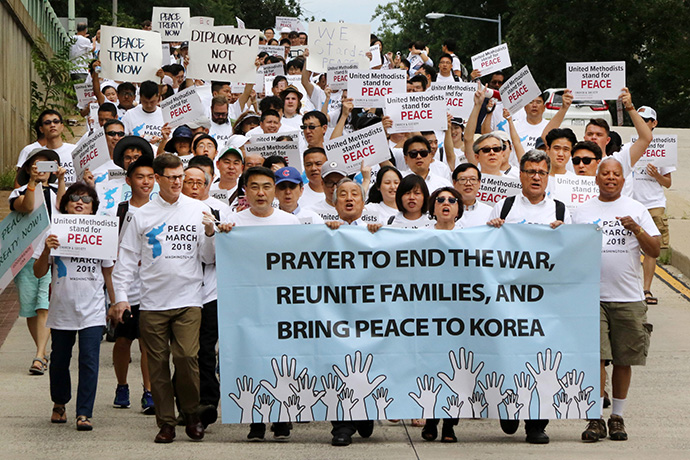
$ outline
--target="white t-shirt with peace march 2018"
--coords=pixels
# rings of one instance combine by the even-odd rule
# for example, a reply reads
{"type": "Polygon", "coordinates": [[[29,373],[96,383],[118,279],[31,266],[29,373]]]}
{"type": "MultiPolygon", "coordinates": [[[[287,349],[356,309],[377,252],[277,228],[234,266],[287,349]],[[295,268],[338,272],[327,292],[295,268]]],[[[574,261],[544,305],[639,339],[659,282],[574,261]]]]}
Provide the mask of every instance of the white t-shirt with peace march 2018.
{"type": "Polygon", "coordinates": [[[640,273],[640,245],[635,235],[630,231],[624,228],[619,217],[629,216],[651,236],[656,236],[660,234],[649,213],[642,204],[626,196],[622,196],[613,202],[605,202],[597,198],[593,198],[578,207],[574,212],[573,223],[582,224],[597,224],[602,230],[602,251],[600,301],[621,302],[636,302],[644,299],[642,280],[640,273]]]}
{"type": "Polygon", "coordinates": [[[138,105],[132,109],[128,110],[122,118],[126,134],[139,136],[151,143],[153,137],[161,137],[161,128],[164,123],[161,109],[158,106],[155,111],[150,113],[144,111],[142,105],[138,105]]]}
{"type": "Polygon", "coordinates": [[[246,209],[235,214],[230,217],[230,222],[234,223],[238,226],[254,226],[277,225],[301,225],[298,217],[292,214],[283,211],[279,209],[274,209],[271,215],[264,217],[257,216],[251,212],[251,209],[246,209]]]}

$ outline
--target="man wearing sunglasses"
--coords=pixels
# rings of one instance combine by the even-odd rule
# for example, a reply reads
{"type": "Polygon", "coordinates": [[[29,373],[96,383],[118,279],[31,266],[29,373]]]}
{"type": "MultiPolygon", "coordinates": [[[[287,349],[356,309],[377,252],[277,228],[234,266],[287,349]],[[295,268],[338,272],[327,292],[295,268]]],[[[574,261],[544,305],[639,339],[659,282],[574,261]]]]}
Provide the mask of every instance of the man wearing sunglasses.
{"type": "Polygon", "coordinates": [[[599,145],[591,141],[582,141],[575,144],[573,147],[571,155],[571,160],[574,170],[577,175],[594,177],[603,155],[599,145]]]}
{"type": "Polygon", "coordinates": [[[325,134],[328,128],[328,121],[326,116],[323,112],[317,111],[309,111],[302,118],[302,123],[301,128],[303,132],[304,138],[307,144],[307,148],[318,147],[323,148],[325,134]]]}
{"type": "Polygon", "coordinates": [[[416,174],[425,180],[430,193],[440,188],[448,186],[452,186],[449,180],[444,177],[438,176],[430,171],[430,165],[433,160],[433,156],[430,143],[424,136],[416,135],[406,140],[403,146],[403,153],[405,162],[409,169],[403,175],[416,174]]]}
{"type": "MultiPolygon", "coordinates": [[[[45,142],[44,148],[55,151],[58,155],[60,159],[60,165],[66,169],[65,181],[68,185],[76,181],[76,176],[73,164],[72,153],[76,145],[63,142],[62,137],[64,127],[62,115],[57,111],[50,109],[46,109],[40,114],[37,121],[38,131],[44,136],[45,142]]],[[[27,157],[21,158],[21,154],[16,167],[21,168],[27,157]]]]}
{"type": "MultiPolygon", "coordinates": [[[[472,150],[476,155],[474,161],[470,161],[471,163],[478,164],[483,174],[498,176],[504,175],[501,170],[501,166],[503,162],[503,154],[505,147],[502,139],[498,135],[491,133],[481,135],[472,145],[472,150]]],[[[466,146],[468,142],[466,139],[466,146]]]]}

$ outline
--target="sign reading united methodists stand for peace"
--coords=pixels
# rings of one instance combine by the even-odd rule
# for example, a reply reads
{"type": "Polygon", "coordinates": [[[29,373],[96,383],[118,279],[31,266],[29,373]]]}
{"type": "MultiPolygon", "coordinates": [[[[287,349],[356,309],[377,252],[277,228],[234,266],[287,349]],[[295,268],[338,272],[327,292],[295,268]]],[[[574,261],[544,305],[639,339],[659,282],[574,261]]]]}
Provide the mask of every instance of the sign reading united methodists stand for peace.
{"type": "Polygon", "coordinates": [[[446,105],[447,111],[451,113],[454,117],[459,117],[466,121],[471,114],[474,103],[473,98],[477,89],[475,84],[469,83],[464,83],[460,82],[454,83],[443,83],[433,82],[429,89],[432,91],[441,91],[445,93],[446,99],[446,105]]]}
{"type": "Polygon", "coordinates": [[[487,418],[520,419],[599,418],[599,299],[601,236],[594,225],[564,225],[555,230],[545,225],[508,225],[496,230],[487,226],[455,231],[383,229],[372,235],[365,227],[343,227],[335,231],[323,226],[238,227],[216,237],[218,279],[233,281],[218,284],[218,305],[222,419],[224,423],[295,421],[433,418],[487,418]]]}
{"type": "Polygon", "coordinates": [[[158,81],[156,74],[162,61],[162,52],[161,35],[157,32],[106,26],[101,26],[101,50],[99,54],[102,69],[101,76],[106,79],[136,83],[140,83],[147,80],[158,81]]]}
{"type": "Polygon", "coordinates": [[[202,103],[195,86],[192,86],[162,101],[160,105],[163,117],[163,121],[173,128],[192,122],[200,118],[205,116],[205,111],[202,103]]]}
{"type": "Polygon", "coordinates": [[[498,176],[486,174],[482,174],[480,186],[477,195],[477,200],[486,204],[492,207],[498,202],[503,199],[510,196],[514,196],[520,193],[521,189],[521,183],[518,178],[503,176],[498,176]]]}
{"type": "Polygon", "coordinates": [[[151,26],[151,31],[158,31],[161,35],[162,42],[180,42],[189,40],[191,32],[190,9],[186,7],[179,8],[167,7],[153,7],[151,26]]]}
{"type": "Polygon", "coordinates": [[[406,90],[407,74],[405,70],[354,70],[349,72],[347,79],[347,83],[348,97],[353,99],[354,107],[383,108],[386,102],[386,96],[393,94],[404,94],[406,90]]]}
{"type": "Polygon", "coordinates": [[[60,244],[58,248],[51,250],[51,256],[85,257],[89,258],[113,260],[117,259],[118,239],[118,218],[114,216],[106,216],[71,214],[62,214],[54,213],[52,218],[51,233],[57,236],[60,244]]]}
{"type": "Polygon", "coordinates": [[[502,102],[512,115],[516,113],[530,102],[542,94],[527,66],[526,65],[503,84],[499,91],[502,102]]]}
{"type": "Polygon", "coordinates": [[[566,63],[566,87],[571,90],[575,99],[582,100],[590,100],[594,99],[613,100],[617,99],[620,94],[622,89],[626,86],[626,65],[625,61],[618,61],[614,62],[600,62],[566,63]]]}
{"type": "Polygon", "coordinates": [[[597,197],[599,193],[599,189],[595,182],[595,177],[587,176],[556,175],[554,176],[549,176],[549,181],[555,181],[555,186],[554,195],[550,198],[554,198],[564,203],[571,213],[579,206],[589,200],[597,197]]]}
{"type": "MultiPolygon", "coordinates": [[[[636,169],[647,164],[651,164],[657,167],[674,167],[677,165],[678,143],[677,135],[661,134],[656,134],[653,138],[642,157],[638,161],[636,165],[636,169]]],[[[637,142],[637,136],[631,136],[631,143],[637,142]]]]}
{"type": "Polygon", "coordinates": [[[392,119],[393,125],[388,131],[392,133],[402,133],[419,131],[442,130],[447,129],[448,123],[446,113],[446,94],[440,91],[427,91],[419,93],[396,93],[386,96],[385,114],[392,119]]]}
{"type": "Polygon", "coordinates": [[[32,213],[25,214],[13,211],[0,222],[0,293],[4,290],[20,270],[30,261],[38,243],[42,241],[42,237],[50,226],[50,221],[44,201],[44,196],[41,184],[37,184],[35,192],[36,202],[32,213]]]}
{"type": "Polygon", "coordinates": [[[254,62],[258,52],[258,44],[259,30],[239,29],[229,26],[223,26],[213,27],[197,25],[192,27],[191,38],[189,42],[189,65],[187,71],[188,77],[210,81],[212,80],[227,81],[234,83],[255,83],[256,69],[254,62]]]}
{"type": "Polygon", "coordinates": [[[370,49],[370,34],[371,28],[369,24],[334,23],[328,22],[310,22],[308,26],[309,46],[309,55],[307,59],[307,69],[313,72],[326,73],[329,65],[351,64],[356,63],[360,69],[368,69],[370,62],[366,54],[370,49]]]}
{"type": "Polygon", "coordinates": [[[97,129],[87,135],[81,138],[72,152],[73,163],[77,179],[81,179],[85,170],[89,169],[92,171],[111,160],[104,129],[97,129]]]}
{"type": "Polygon", "coordinates": [[[326,74],[328,86],[334,91],[338,91],[347,89],[348,75],[350,71],[358,70],[360,64],[352,63],[348,64],[328,65],[326,74]]]}
{"type": "Polygon", "coordinates": [[[390,159],[390,151],[387,138],[382,123],[377,123],[371,126],[343,136],[324,142],[324,147],[329,161],[334,161],[341,165],[344,165],[348,174],[355,174],[360,170],[362,162],[366,166],[371,166],[390,159]]]}
{"type": "Polygon", "coordinates": [[[508,46],[504,43],[475,55],[471,57],[472,64],[472,68],[480,71],[482,76],[485,76],[497,71],[504,69],[511,66],[511,62],[508,50],[508,46]]]}

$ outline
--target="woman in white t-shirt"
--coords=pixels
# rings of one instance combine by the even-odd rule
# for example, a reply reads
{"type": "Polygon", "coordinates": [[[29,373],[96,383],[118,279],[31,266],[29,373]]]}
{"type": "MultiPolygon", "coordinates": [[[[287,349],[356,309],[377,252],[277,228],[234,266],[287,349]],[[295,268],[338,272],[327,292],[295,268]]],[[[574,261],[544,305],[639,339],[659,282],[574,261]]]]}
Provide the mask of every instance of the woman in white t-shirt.
{"type": "Polygon", "coordinates": [[[399,212],[388,220],[387,224],[392,227],[413,229],[426,228],[431,228],[434,223],[429,217],[427,213],[427,208],[429,196],[428,188],[424,179],[415,174],[410,174],[402,179],[396,192],[396,202],[399,212]]]}
{"type": "MultiPolygon", "coordinates": [[[[78,257],[50,256],[51,250],[60,246],[57,236],[52,234],[46,237],[44,248],[34,252],[34,271],[37,278],[45,275],[52,264],[51,299],[46,327],[51,328],[52,347],[49,368],[51,397],[53,404],[51,423],[66,423],[65,406],[71,398],[70,362],[75,341],[78,335],[79,351],[79,377],[76,406],[76,426],[78,431],[92,431],[91,420],[98,378],[100,346],[106,311],[105,285],[112,300],[114,293],[111,277],[114,261],[78,257]]],[[[82,183],[76,183],[69,187],[60,201],[59,210],[63,214],[95,215],[99,204],[98,195],[92,187],[82,183]]]]}
{"type": "Polygon", "coordinates": [[[379,217],[379,222],[387,222],[390,218],[398,213],[396,201],[396,192],[402,179],[401,173],[393,166],[388,165],[383,167],[378,171],[374,185],[370,190],[366,206],[367,211],[371,213],[377,213],[379,217]]]}

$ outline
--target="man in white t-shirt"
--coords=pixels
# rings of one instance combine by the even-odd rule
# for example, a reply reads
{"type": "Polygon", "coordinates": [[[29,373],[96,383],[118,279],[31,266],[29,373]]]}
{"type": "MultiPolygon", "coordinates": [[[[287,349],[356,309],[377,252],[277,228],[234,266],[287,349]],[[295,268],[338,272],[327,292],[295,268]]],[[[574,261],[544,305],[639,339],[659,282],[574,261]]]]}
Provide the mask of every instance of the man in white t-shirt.
{"type": "Polygon", "coordinates": [[[86,79],[88,75],[88,64],[92,57],[92,53],[97,45],[86,36],[88,35],[87,24],[83,23],[79,23],[77,26],[76,35],[72,37],[72,44],[70,48],[70,59],[74,65],[74,68],[70,71],[72,80],[82,81],[86,79]]]}
{"type": "MultiPolygon", "coordinates": [[[[646,320],[647,305],[644,300],[639,264],[640,250],[652,257],[658,257],[660,250],[660,235],[649,213],[642,204],[622,194],[625,178],[622,165],[616,158],[607,157],[600,163],[596,178],[600,195],[581,205],[575,210],[573,222],[580,224],[597,224],[602,232],[602,253],[600,297],[601,335],[601,395],[603,408],[604,389],[606,377],[605,367],[608,362],[613,363],[612,384],[612,414],[608,421],[608,434],[612,440],[627,440],[623,416],[631,380],[631,365],[645,365],[652,327],[646,320]]],[[[591,419],[582,435],[582,441],[592,442],[607,437],[607,426],[603,419],[591,419]]]]}
{"type": "Polygon", "coordinates": [[[62,137],[64,126],[62,115],[57,111],[50,109],[46,109],[38,116],[39,124],[39,129],[45,137],[45,148],[55,151],[60,158],[60,166],[64,167],[66,171],[65,176],[65,181],[67,185],[74,183],[76,178],[72,155],[75,145],[63,142],[62,137]]]}
{"type": "Polygon", "coordinates": [[[299,200],[302,194],[304,188],[301,174],[296,168],[290,167],[285,167],[277,170],[275,173],[276,197],[279,202],[279,209],[297,216],[301,224],[320,224],[324,222],[318,214],[299,205],[299,200]]]}
{"type": "MultiPolygon", "coordinates": [[[[524,107],[525,118],[518,118],[514,121],[516,129],[519,135],[524,151],[535,148],[537,138],[541,137],[543,132],[549,121],[543,118],[543,114],[545,110],[545,103],[543,95],[540,95],[524,107]]],[[[503,130],[508,132],[508,128],[503,130]]]]}
{"type": "Polygon", "coordinates": [[[428,140],[424,136],[416,135],[406,140],[403,146],[403,153],[406,164],[410,171],[404,175],[413,174],[417,174],[425,180],[430,193],[440,188],[451,185],[449,180],[430,171],[430,166],[433,160],[433,156],[431,146],[428,140]]]}
{"type": "Polygon", "coordinates": [[[453,83],[461,80],[453,74],[453,57],[449,54],[444,54],[440,57],[438,66],[439,72],[436,78],[436,83],[453,83]]]}
{"type": "Polygon", "coordinates": [[[320,201],[324,199],[323,180],[321,174],[322,167],[328,160],[325,150],[321,147],[312,147],[305,150],[303,154],[303,158],[304,170],[307,177],[308,183],[304,186],[302,194],[299,200],[300,206],[306,209],[311,207],[320,201]]]}
{"type": "Polygon", "coordinates": [[[464,208],[461,219],[457,221],[459,228],[468,228],[483,225],[488,221],[492,210],[490,206],[477,200],[477,196],[481,182],[481,173],[477,167],[470,163],[463,163],[456,168],[453,173],[453,181],[454,187],[461,195],[464,208]]]}
{"type": "Polygon", "coordinates": [[[158,91],[158,85],[152,81],[146,81],[141,83],[139,95],[140,99],[140,104],[132,109],[127,111],[122,118],[126,133],[142,137],[151,144],[155,148],[162,138],[161,129],[163,125],[163,118],[161,109],[158,105],[160,98],[158,91]]]}

